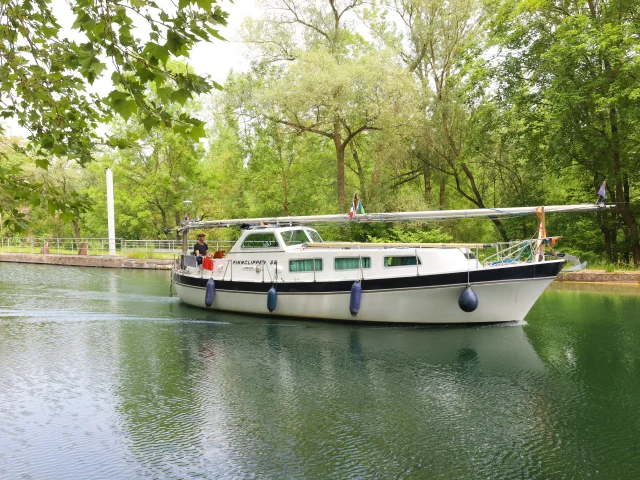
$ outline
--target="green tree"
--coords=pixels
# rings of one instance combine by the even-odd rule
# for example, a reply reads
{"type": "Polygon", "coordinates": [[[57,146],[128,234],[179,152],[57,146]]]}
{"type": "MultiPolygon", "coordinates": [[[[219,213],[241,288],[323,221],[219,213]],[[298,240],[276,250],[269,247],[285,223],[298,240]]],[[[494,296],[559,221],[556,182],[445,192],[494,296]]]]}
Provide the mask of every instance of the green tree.
{"type": "MultiPolygon", "coordinates": [[[[527,127],[522,136],[533,158],[537,158],[539,165],[548,164],[555,169],[577,165],[590,174],[591,199],[595,199],[595,192],[604,178],[608,180],[609,190],[616,202],[628,248],[636,265],[640,264],[640,248],[637,220],[638,155],[640,115],[640,88],[638,82],[640,75],[640,30],[638,22],[639,2],[634,0],[587,0],[553,1],[543,2],[487,2],[487,9],[492,21],[492,42],[500,49],[494,77],[498,91],[502,92],[503,108],[517,111],[527,127]]],[[[601,229],[611,243],[611,230],[601,221],[601,229]]]]}
{"type": "Polygon", "coordinates": [[[256,73],[262,77],[252,96],[253,103],[245,112],[246,116],[263,118],[286,126],[295,134],[312,134],[321,136],[333,143],[335,159],[337,203],[341,211],[348,209],[345,187],[345,156],[350,149],[358,177],[364,180],[364,170],[354,141],[372,132],[391,128],[410,118],[407,110],[413,110],[413,83],[409,75],[384,51],[376,50],[355,32],[354,20],[347,16],[359,9],[363,2],[359,0],[322,2],[311,6],[303,2],[275,0],[269,3],[278,13],[249,24],[246,30],[245,41],[259,49],[263,64],[256,66],[256,73]]]}
{"type": "MultiPolygon", "coordinates": [[[[367,17],[372,30],[386,44],[393,47],[420,86],[420,106],[423,113],[422,126],[414,132],[416,141],[411,142],[406,166],[397,179],[397,185],[423,178],[425,201],[431,202],[431,180],[433,176],[439,183],[439,207],[451,206],[454,202],[445,195],[447,183],[451,183],[463,204],[471,204],[479,208],[486,208],[513,198],[506,195],[504,179],[518,178],[517,164],[510,164],[504,152],[500,130],[496,131],[486,108],[479,110],[477,101],[471,95],[475,79],[470,73],[469,64],[473,64],[481,54],[484,27],[480,21],[480,5],[478,1],[458,0],[387,0],[379,7],[369,11],[367,17]]],[[[503,221],[495,217],[492,221],[504,241],[511,237],[503,221]]]]}
{"type": "Polygon", "coordinates": [[[30,222],[43,216],[77,224],[78,217],[86,210],[87,200],[80,192],[79,175],[76,170],[77,162],[55,159],[49,171],[37,168],[29,156],[12,147],[17,144],[21,149],[24,144],[20,138],[7,138],[0,147],[0,210],[3,226],[11,226],[19,230],[25,230],[30,222]]]}
{"type": "MultiPolygon", "coordinates": [[[[155,237],[161,234],[164,228],[179,225],[184,217],[184,199],[194,199],[207,188],[201,176],[204,151],[203,146],[168,129],[156,128],[147,133],[142,125],[128,121],[117,126],[114,131],[124,137],[129,136],[137,139],[135,148],[111,151],[99,159],[102,173],[106,167],[112,167],[114,174],[114,191],[117,220],[116,224],[118,235],[127,238],[144,238],[155,237]]],[[[103,189],[104,177],[97,191],[96,203],[106,212],[104,204],[106,195],[103,189]]],[[[190,213],[195,218],[200,206],[197,201],[190,213]]]]}
{"type": "MultiPolygon", "coordinates": [[[[18,151],[28,151],[40,167],[46,167],[54,157],[63,157],[83,165],[91,161],[97,144],[118,144],[114,139],[101,137],[97,130],[98,124],[107,122],[115,112],[125,118],[136,116],[148,131],[157,126],[170,127],[177,133],[197,139],[204,135],[204,122],[186,114],[172,115],[168,106],[175,102],[182,104],[193,95],[209,91],[217,84],[190,71],[175,71],[166,66],[173,57],[187,56],[195,44],[219,36],[217,28],[226,23],[226,15],[213,0],[181,0],[169,10],[151,0],[74,0],[68,5],[75,18],[73,29],[77,31],[75,38],[66,37],[50,0],[8,0],[0,3],[0,119],[11,119],[29,132],[27,146],[13,145],[18,151]],[[92,91],[93,83],[106,73],[111,75],[112,88],[105,96],[92,91]],[[157,88],[157,97],[149,97],[147,86],[152,81],[157,88]],[[146,39],[137,38],[136,33],[147,30],[146,39]]],[[[20,192],[31,187],[15,167],[7,168],[4,161],[0,171],[0,186],[5,198],[13,197],[20,201],[28,200],[20,192]]],[[[82,207],[54,194],[50,195],[50,204],[59,203],[60,210],[82,207]]],[[[13,205],[9,202],[2,205],[3,212],[12,211],[13,205]]]]}

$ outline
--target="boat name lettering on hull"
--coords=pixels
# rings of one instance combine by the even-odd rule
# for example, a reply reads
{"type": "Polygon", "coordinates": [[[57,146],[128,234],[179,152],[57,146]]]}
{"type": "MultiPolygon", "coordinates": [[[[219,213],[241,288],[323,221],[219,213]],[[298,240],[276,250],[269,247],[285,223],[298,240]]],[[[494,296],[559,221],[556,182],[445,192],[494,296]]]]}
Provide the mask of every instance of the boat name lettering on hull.
{"type": "Polygon", "coordinates": [[[233,260],[232,262],[233,264],[246,265],[259,265],[266,264],[268,263],[272,265],[276,263],[276,261],[274,260],[266,261],[268,260],[233,260]]]}

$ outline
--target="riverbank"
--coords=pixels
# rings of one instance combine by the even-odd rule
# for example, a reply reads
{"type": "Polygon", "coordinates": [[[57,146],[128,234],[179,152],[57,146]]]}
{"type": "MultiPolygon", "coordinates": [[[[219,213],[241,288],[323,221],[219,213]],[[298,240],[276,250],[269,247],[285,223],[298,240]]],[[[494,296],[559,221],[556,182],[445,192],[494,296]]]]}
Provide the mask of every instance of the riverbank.
{"type": "Polygon", "coordinates": [[[4,253],[0,255],[0,262],[42,264],[110,268],[138,269],[161,270],[171,270],[173,263],[173,259],[138,259],[119,256],[99,255],[63,255],[41,254],[9,253],[4,253]]]}
{"type": "Polygon", "coordinates": [[[572,282],[595,283],[615,283],[636,284],[640,284],[640,272],[624,272],[620,271],[616,272],[607,272],[603,270],[585,270],[577,272],[572,272],[560,273],[556,279],[559,282],[572,282]]]}

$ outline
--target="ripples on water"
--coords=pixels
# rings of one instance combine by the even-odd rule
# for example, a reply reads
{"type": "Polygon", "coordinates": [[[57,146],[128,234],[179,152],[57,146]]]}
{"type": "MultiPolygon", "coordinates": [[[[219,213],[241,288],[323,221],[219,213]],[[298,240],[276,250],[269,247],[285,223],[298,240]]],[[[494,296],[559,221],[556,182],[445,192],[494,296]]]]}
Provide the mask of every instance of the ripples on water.
{"type": "Polygon", "coordinates": [[[484,327],[419,327],[363,326],[239,316],[190,308],[169,297],[167,273],[0,264],[0,478],[587,478],[631,478],[640,476],[639,329],[637,292],[626,295],[555,288],[545,294],[524,323],[484,327]]]}

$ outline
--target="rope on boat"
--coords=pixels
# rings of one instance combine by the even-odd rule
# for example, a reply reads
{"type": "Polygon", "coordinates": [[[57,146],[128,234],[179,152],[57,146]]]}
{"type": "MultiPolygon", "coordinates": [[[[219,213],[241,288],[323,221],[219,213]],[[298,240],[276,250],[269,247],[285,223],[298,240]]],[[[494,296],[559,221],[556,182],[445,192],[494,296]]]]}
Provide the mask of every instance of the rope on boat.
{"type": "Polygon", "coordinates": [[[227,270],[229,266],[229,263],[233,261],[231,260],[229,260],[226,265],[225,268],[224,273],[223,271],[223,276],[222,281],[226,280],[225,279],[227,270]]]}
{"type": "Polygon", "coordinates": [[[470,287],[470,270],[469,257],[470,251],[468,245],[466,248],[465,257],[467,261],[467,271],[468,269],[467,287],[470,287]]]}

